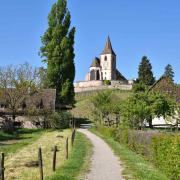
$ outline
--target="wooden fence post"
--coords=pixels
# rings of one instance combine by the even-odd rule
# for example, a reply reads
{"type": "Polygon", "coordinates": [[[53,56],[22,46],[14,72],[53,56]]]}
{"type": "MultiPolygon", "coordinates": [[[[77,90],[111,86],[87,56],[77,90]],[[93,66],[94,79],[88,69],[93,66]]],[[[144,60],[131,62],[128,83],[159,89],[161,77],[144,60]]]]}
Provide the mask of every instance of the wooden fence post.
{"type": "Polygon", "coordinates": [[[68,159],[68,138],[67,136],[66,143],[66,159],[68,159]]]}
{"type": "Polygon", "coordinates": [[[56,169],[56,156],[57,150],[57,146],[54,147],[53,161],[53,171],[57,170],[56,169]]]}
{"type": "Polygon", "coordinates": [[[72,133],[71,142],[72,147],[74,145],[75,135],[76,131],[75,130],[75,128],[72,133]]]}
{"type": "Polygon", "coordinates": [[[1,156],[0,171],[1,175],[0,173],[1,180],[4,180],[4,169],[5,171],[4,164],[4,153],[2,153],[1,156]]]}
{"type": "Polygon", "coordinates": [[[41,148],[39,148],[38,155],[38,162],[40,174],[40,180],[43,180],[43,167],[42,156],[42,152],[41,148]]]}
{"type": "Polygon", "coordinates": [[[73,118],[74,123],[73,128],[74,130],[76,127],[76,120],[77,119],[73,118]]]}

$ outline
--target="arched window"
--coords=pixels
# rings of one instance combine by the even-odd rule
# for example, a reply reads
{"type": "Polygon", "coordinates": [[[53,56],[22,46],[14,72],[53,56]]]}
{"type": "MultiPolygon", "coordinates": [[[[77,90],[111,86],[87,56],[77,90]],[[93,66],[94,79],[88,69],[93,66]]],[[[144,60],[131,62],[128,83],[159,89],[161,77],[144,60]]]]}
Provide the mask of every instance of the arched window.
{"type": "Polygon", "coordinates": [[[97,70],[96,75],[96,80],[100,80],[100,75],[99,70],[97,70]]]}
{"type": "Polygon", "coordinates": [[[104,61],[107,61],[107,56],[105,56],[104,59],[104,61]]]}

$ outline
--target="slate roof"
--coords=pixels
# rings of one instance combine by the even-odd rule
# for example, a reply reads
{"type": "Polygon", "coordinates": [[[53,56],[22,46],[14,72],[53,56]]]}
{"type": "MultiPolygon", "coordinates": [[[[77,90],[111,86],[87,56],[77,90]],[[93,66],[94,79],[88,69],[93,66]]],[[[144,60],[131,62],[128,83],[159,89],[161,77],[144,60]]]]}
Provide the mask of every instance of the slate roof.
{"type": "Polygon", "coordinates": [[[100,59],[96,57],[95,57],[93,61],[92,62],[91,66],[89,67],[100,67],[100,59]]]}
{"type": "Polygon", "coordinates": [[[127,80],[116,68],[116,79],[119,80],[123,81],[127,81],[127,80]]]}
{"type": "Polygon", "coordinates": [[[106,54],[111,54],[116,55],[114,51],[113,50],[109,36],[108,36],[105,46],[105,47],[102,53],[101,54],[101,55],[106,54]]]}

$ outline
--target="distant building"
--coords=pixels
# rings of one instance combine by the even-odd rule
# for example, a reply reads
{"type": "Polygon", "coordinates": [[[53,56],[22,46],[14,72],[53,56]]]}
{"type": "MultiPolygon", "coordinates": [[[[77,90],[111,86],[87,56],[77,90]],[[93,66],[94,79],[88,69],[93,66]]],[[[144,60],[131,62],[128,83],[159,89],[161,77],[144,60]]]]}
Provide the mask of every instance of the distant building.
{"type": "MultiPolygon", "coordinates": [[[[166,93],[169,97],[173,98],[177,103],[180,103],[180,87],[176,86],[171,80],[171,79],[165,76],[162,76],[159,80],[154,83],[149,90],[149,91],[153,91],[166,93]]],[[[162,127],[170,126],[171,128],[172,124],[174,126],[179,126],[180,128],[179,116],[178,112],[175,112],[174,116],[165,119],[164,117],[158,117],[154,118],[152,122],[153,126],[162,127]]]]}
{"type": "Polygon", "coordinates": [[[124,81],[122,82],[127,83],[127,79],[117,70],[116,65],[116,55],[112,47],[111,42],[109,36],[105,45],[105,47],[102,53],[101,53],[99,58],[97,57],[94,58],[91,64],[89,71],[86,76],[86,81],[101,80],[111,80],[109,81],[115,80],[124,81]]]}
{"type": "Polygon", "coordinates": [[[89,72],[86,74],[85,81],[79,81],[74,83],[75,90],[75,94],[76,93],[91,91],[101,90],[109,88],[110,89],[114,89],[114,88],[122,90],[131,90],[132,88],[132,84],[135,82],[132,80],[127,80],[119,71],[116,66],[117,57],[112,47],[112,45],[109,37],[108,36],[105,46],[104,50],[102,52],[99,57],[95,57],[92,62],[89,69],[89,72]]]}
{"type": "MultiPolygon", "coordinates": [[[[55,89],[42,89],[30,95],[25,98],[23,103],[22,104],[20,108],[19,106],[18,112],[22,112],[21,113],[28,108],[28,109],[32,108],[36,108],[38,110],[45,109],[51,111],[55,111],[56,92],[56,90],[55,89]]],[[[6,96],[5,90],[2,89],[1,88],[1,92],[2,94],[0,100],[0,113],[2,114],[6,113],[5,114],[9,112],[7,105],[5,101],[5,98],[2,98],[6,96]]],[[[12,94],[13,92],[11,88],[12,94]]],[[[8,89],[6,90],[7,92],[8,90],[8,89]]]]}
{"type": "Polygon", "coordinates": [[[150,91],[154,91],[163,92],[167,94],[171,97],[175,99],[176,101],[176,102],[180,103],[180,87],[175,85],[171,80],[171,79],[166,76],[162,76],[159,80],[154,83],[155,84],[151,86],[150,91]]]}

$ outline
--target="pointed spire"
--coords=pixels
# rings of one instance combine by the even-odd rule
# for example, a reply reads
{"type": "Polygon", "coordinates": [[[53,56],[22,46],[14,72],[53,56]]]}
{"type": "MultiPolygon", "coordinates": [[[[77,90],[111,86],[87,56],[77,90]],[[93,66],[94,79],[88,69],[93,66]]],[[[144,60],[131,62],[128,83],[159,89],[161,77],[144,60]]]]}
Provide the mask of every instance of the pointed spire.
{"type": "Polygon", "coordinates": [[[102,53],[100,54],[111,54],[116,55],[114,51],[113,50],[109,36],[108,36],[105,47],[102,53]]]}

